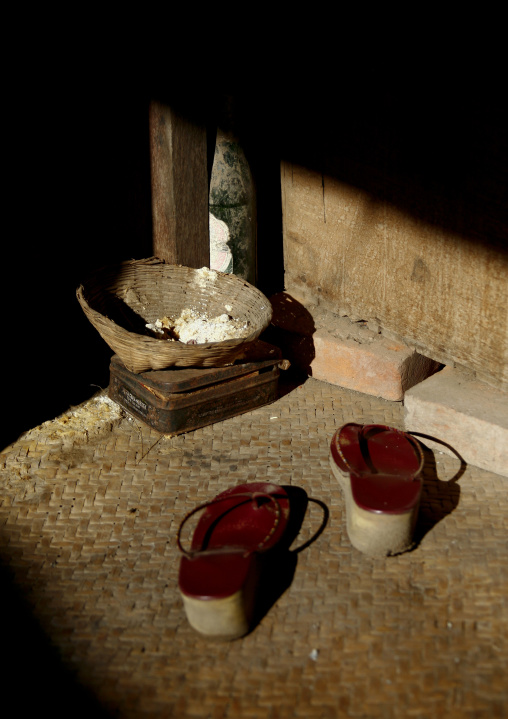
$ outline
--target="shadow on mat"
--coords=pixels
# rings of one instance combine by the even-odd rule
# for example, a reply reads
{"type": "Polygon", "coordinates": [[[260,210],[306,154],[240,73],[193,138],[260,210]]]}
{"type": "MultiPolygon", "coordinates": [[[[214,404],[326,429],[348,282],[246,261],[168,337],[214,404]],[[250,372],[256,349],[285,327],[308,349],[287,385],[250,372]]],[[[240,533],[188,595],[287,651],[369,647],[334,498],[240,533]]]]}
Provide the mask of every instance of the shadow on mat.
{"type": "Polygon", "coordinates": [[[278,400],[300,387],[309,379],[309,375],[304,370],[291,366],[288,370],[282,370],[279,377],[278,390],[278,400]]]}
{"type": "Polygon", "coordinates": [[[264,555],[256,600],[249,633],[251,633],[286,590],[290,587],[294,576],[297,564],[297,555],[312,544],[323,532],[327,524],[329,516],[329,510],[323,502],[309,497],[302,488],[291,486],[282,486],[289,496],[290,506],[289,522],[282,542],[273,550],[264,555]],[[309,502],[319,505],[323,513],[321,524],[311,537],[302,544],[293,549],[291,547],[298,535],[302,526],[309,502]]]}
{"type": "Polygon", "coordinates": [[[71,716],[77,719],[107,719],[112,715],[103,708],[90,690],[80,684],[73,672],[65,665],[56,647],[42,629],[33,613],[30,605],[23,592],[23,588],[16,585],[15,579],[9,568],[0,563],[0,610],[4,621],[1,635],[3,655],[6,660],[2,678],[5,688],[13,699],[15,708],[12,715],[23,717],[42,715],[46,714],[54,719],[66,719],[71,716]]]}
{"type": "Polygon", "coordinates": [[[433,529],[440,521],[453,512],[458,505],[460,497],[460,488],[458,481],[462,476],[467,468],[467,464],[457,451],[450,445],[435,437],[416,432],[409,433],[418,439],[424,453],[423,482],[422,492],[417,522],[414,535],[414,549],[419,545],[427,533],[433,529]],[[460,466],[453,476],[446,481],[439,478],[434,451],[425,445],[425,439],[430,440],[447,448],[452,452],[460,462],[460,466]]]}
{"type": "Polygon", "coordinates": [[[279,397],[283,397],[304,383],[312,374],[311,366],[315,355],[315,350],[313,336],[316,330],[313,317],[303,305],[286,292],[280,292],[270,298],[273,311],[271,324],[262,334],[260,338],[269,343],[276,346],[281,350],[283,358],[290,362],[289,369],[281,371],[279,379],[279,397]]]}

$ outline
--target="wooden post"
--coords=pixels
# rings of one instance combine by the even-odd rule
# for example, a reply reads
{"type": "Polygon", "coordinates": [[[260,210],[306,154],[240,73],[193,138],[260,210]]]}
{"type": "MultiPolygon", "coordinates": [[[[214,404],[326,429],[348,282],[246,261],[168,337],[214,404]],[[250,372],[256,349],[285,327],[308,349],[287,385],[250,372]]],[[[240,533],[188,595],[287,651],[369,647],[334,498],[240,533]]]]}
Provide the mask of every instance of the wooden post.
{"type": "Polygon", "coordinates": [[[153,254],[168,263],[177,264],[198,268],[210,265],[209,237],[208,202],[207,135],[205,122],[201,125],[173,108],[159,102],[150,103],[150,118],[149,116],[153,229],[153,254]]]}

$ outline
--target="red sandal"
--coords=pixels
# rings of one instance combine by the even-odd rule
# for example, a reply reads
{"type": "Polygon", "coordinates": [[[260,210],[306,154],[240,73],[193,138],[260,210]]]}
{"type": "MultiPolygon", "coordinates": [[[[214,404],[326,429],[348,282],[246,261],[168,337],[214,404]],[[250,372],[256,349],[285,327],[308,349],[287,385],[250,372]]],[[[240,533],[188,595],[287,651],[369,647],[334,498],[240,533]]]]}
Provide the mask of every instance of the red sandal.
{"type": "Polygon", "coordinates": [[[367,554],[375,556],[385,556],[399,553],[411,548],[423,483],[422,474],[424,459],[422,449],[418,441],[407,433],[384,425],[362,425],[349,422],[339,429],[332,438],[330,460],[333,473],[339,481],[345,493],[348,536],[354,547],[367,554]]]}
{"type": "Polygon", "coordinates": [[[274,549],[284,535],[289,520],[289,496],[282,487],[267,483],[251,483],[228,489],[213,500],[197,507],[186,516],[179,527],[177,538],[178,546],[184,555],[181,560],[179,574],[179,587],[188,621],[195,630],[205,635],[227,639],[237,638],[249,632],[253,616],[262,555],[274,549]],[[182,529],[189,518],[200,510],[204,510],[194,531],[190,550],[183,549],[181,539],[182,529]]]}

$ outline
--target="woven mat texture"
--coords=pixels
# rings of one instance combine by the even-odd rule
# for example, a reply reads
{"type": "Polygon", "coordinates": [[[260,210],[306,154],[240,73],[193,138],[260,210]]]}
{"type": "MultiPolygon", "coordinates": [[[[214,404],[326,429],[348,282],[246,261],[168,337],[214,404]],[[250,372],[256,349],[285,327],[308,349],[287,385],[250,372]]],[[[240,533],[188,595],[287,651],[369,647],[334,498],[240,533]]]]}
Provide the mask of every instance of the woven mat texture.
{"type": "Polygon", "coordinates": [[[445,454],[427,452],[424,490],[414,551],[386,559],[371,559],[351,547],[346,532],[344,499],[329,467],[329,443],[334,430],[346,421],[377,422],[403,428],[403,406],[309,379],[271,404],[250,413],[170,439],[122,414],[117,406],[98,396],[79,407],[28,432],[1,453],[0,552],[16,592],[16,606],[4,609],[4,625],[10,628],[11,678],[21,679],[20,707],[28,694],[68,716],[248,718],[409,717],[508,717],[508,480],[468,465],[445,454]],[[321,504],[310,501],[296,547],[322,533],[297,555],[293,581],[251,634],[234,642],[207,641],[188,627],[177,586],[179,556],[175,541],[177,528],[185,513],[230,486],[254,480],[297,486],[327,507],[328,520],[321,504]],[[48,642],[48,656],[26,643],[39,632],[48,642]],[[19,606],[27,606],[31,620],[18,617],[19,606]],[[59,667],[46,682],[45,668],[59,667]]]}

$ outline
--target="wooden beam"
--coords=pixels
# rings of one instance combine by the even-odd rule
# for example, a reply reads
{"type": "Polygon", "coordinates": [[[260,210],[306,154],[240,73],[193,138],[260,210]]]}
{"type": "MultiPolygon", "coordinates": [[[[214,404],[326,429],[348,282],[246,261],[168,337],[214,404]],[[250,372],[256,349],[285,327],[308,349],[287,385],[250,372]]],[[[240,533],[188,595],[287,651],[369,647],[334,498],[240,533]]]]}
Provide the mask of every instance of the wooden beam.
{"type": "Polygon", "coordinates": [[[206,124],[187,117],[182,112],[162,103],[153,101],[150,105],[149,125],[150,129],[151,180],[153,227],[153,254],[168,263],[184,265],[197,268],[210,265],[208,207],[207,136],[206,124]]]}

